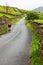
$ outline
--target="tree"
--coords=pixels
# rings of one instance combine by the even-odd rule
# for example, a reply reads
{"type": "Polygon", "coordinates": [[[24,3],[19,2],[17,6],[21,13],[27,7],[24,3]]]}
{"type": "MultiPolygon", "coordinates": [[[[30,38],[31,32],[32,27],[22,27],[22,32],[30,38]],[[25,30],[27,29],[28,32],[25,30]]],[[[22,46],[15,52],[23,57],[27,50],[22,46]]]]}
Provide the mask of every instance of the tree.
{"type": "Polygon", "coordinates": [[[27,15],[26,19],[28,20],[33,19],[31,20],[38,19],[39,19],[39,16],[37,12],[31,12],[31,11],[27,13],[27,15]]]}

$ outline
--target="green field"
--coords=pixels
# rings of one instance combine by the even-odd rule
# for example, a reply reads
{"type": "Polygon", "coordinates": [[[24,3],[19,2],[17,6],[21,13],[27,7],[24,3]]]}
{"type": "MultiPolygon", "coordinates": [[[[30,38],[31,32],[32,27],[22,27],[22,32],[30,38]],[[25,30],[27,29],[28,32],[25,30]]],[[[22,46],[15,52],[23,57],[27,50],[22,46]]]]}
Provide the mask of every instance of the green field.
{"type": "Polygon", "coordinates": [[[1,6],[0,7],[0,12],[3,12],[13,14],[17,14],[15,15],[20,14],[22,14],[20,13],[22,12],[18,11],[18,7],[17,9],[13,7],[7,6],[9,7],[1,6]]]}
{"type": "Polygon", "coordinates": [[[20,15],[23,14],[19,11],[20,9],[12,7],[7,6],[9,7],[5,6],[0,6],[0,17],[3,16],[3,15],[8,17],[11,18],[15,17],[16,15],[20,15]],[[7,14],[6,15],[6,13],[7,13],[7,14]],[[10,15],[11,14],[13,15],[10,15]]]}
{"type": "Polygon", "coordinates": [[[3,16],[7,16],[9,18],[13,18],[14,16],[8,14],[0,13],[0,17],[3,16]]]}
{"type": "Polygon", "coordinates": [[[34,20],[34,22],[43,23],[43,20],[34,20]]]}

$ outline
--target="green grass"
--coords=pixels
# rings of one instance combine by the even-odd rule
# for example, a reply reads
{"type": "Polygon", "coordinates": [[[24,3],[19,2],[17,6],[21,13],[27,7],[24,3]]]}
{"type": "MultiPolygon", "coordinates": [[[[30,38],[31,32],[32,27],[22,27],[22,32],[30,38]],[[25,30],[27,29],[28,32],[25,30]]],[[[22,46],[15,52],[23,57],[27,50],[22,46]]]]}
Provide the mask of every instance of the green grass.
{"type": "MultiPolygon", "coordinates": [[[[8,13],[13,14],[18,14],[18,15],[22,13],[19,11],[15,11],[17,10],[13,7],[8,7],[8,12],[7,12],[6,7],[2,6],[0,6],[0,12],[4,12],[8,13]]],[[[17,7],[17,9],[18,9],[18,8],[17,7]]]]}
{"type": "Polygon", "coordinates": [[[34,22],[43,23],[43,20],[34,20],[34,22]]]}
{"type": "Polygon", "coordinates": [[[3,15],[8,17],[9,18],[13,18],[14,16],[7,14],[0,13],[0,17],[3,16],[3,15]]]}
{"type": "Polygon", "coordinates": [[[43,64],[40,59],[39,54],[39,46],[38,48],[39,40],[40,40],[37,35],[35,31],[33,29],[30,23],[26,20],[26,25],[28,28],[28,30],[29,28],[32,35],[32,45],[30,53],[30,55],[32,58],[31,57],[32,61],[32,63],[31,61],[32,65],[43,65],[43,64]]]}
{"type": "Polygon", "coordinates": [[[16,19],[12,19],[10,22],[13,24],[14,24],[20,20],[20,18],[14,18],[16,19]]]}

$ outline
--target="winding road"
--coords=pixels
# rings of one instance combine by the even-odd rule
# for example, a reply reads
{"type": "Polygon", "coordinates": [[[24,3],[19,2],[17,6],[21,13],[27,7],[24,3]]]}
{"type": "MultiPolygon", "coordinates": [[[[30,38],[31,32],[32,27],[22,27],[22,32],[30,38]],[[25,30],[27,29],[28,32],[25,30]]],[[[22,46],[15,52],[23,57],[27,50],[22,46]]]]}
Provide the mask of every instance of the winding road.
{"type": "Polygon", "coordinates": [[[25,23],[25,18],[22,18],[19,22],[12,26],[12,30],[9,34],[9,31],[8,33],[1,36],[0,37],[0,65],[28,65],[30,60],[29,58],[30,54],[28,53],[30,53],[31,43],[31,34],[29,30],[29,29],[26,28],[25,23]]]}

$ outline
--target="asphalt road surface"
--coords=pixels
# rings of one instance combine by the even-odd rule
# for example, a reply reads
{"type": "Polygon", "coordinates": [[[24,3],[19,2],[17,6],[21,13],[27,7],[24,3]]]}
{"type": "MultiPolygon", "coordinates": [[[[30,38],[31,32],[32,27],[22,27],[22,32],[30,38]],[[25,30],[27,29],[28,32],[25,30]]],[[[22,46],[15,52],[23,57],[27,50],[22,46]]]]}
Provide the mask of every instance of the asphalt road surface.
{"type": "Polygon", "coordinates": [[[7,33],[8,34],[5,34],[1,36],[0,37],[0,65],[27,65],[29,62],[29,58],[30,54],[28,53],[30,53],[31,43],[31,35],[30,31],[26,28],[25,23],[25,18],[24,18],[19,21],[19,22],[12,26],[12,31],[7,33]]]}

